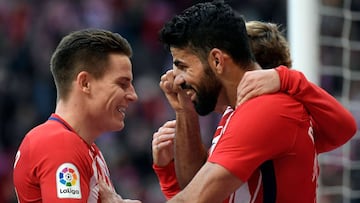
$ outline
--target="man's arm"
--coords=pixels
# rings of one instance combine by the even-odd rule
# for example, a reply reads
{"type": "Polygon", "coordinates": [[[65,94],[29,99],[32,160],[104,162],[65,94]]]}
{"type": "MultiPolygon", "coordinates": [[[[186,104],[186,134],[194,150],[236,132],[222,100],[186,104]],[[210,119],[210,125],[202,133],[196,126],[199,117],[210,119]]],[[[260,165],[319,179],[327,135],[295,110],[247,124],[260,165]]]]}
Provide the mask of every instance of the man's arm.
{"type": "Polygon", "coordinates": [[[178,181],[180,188],[184,188],[191,180],[204,164],[207,158],[207,151],[201,140],[200,129],[197,112],[182,112],[180,113],[176,113],[176,125],[175,148],[175,165],[176,173],[178,181]]]}
{"type": "Polygon", "coordinates": [[[200,170],[193,179],[186,187],[186,188],[179,193],[173,198],[168,201],[168,203],[182,202],[186,202],[209,203],[207,202],[216,203],[221,203],[225,199],[233,192],[243,184],[242,181],[232,174],[222,166],[214,163],[207,162],[200,170]]]}
{"type": "Polygon", "coordinates": [[[276,69],[249,71],[245,74],[238,87],[237,102],[240,105],[247,100],[265,93],[273,93],[279,90],[288,94],[303,104],[310,114],[315,122],[315,134],[314,132],[316,148],[318,152],[324,152],[332,150],[342,145],[355,135],[357,128],[355,120],[351,113],[340,104],[336,99],[321,88],[309,82],[301,72],[289,69],[284,66],[281,66],[276,69]]]}
{"type": "Polygon", "coordinates": [[[277,70],[281,79],[281,87],[280,91],[286,92],[294,98],[304,104],[305,108],[309,111],[311,116],[316,123],[314,131],[316,149],[320,153],[332,150],[344,144],[355,135],[357,129],[356,122],[352,114],[333,97],[324,90],[323,89],[308,81],[301,72],[294,70],[290,70],[285,67],[278,67],[277,70]]]}
{"type": "Polygon", "coordinates": [[[186,95],[186,91],[175,85],[173,71],[171,69],[161,77],[160,86],[164,92],[170,104],[175,111],[176,115],[176,134],[174,142],[175,144],[175,168],[178,181],[180,188],[184,188],[190,181],[205,162],[207,158],[207,152],[201,140],[198,116],[188,95],[186,95]]]}

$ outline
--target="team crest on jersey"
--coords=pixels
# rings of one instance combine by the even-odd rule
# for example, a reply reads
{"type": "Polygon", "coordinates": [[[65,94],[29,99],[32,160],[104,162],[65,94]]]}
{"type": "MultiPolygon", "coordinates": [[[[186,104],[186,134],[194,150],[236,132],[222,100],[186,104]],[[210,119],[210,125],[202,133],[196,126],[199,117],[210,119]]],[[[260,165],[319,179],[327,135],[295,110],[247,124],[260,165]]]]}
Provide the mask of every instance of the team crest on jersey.
{"type": "Polygon", "coordinates": [[[57,194],[58,198],[70,198],[81,199],[80,179],[80,175],[78,170],[74,164],[70,163],[64,163],[57,169],[56,176],[57,194]]]}

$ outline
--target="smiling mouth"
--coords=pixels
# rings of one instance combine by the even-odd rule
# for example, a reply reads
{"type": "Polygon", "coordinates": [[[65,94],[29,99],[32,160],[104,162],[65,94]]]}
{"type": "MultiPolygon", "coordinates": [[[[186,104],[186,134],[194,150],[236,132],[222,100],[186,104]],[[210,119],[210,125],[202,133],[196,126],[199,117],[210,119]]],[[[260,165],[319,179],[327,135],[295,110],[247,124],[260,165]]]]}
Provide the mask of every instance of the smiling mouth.
{"type": "Polygon", "coordinates": [[[118,108],[118,112],[122,113],[125,117],[125,110],[127,109],[123,108],[118,108]]]}
{"type": "Polygon", "coordinates": [[[189,96],[191,101],[194,102],[196,99],[196,92],[192,89],[190,89],[186,91],[186,95],[189,96]]]}
{"type": "Polygon", "coordinates": [[[192,88],[192,86],[187,84],[184,82],[180,84],[181,89],[185,90],[187,91],[185,91],[187,95],[191,98],[192,101],[195,100],[196,94],[196,92],[194,88],[192,88]]]}

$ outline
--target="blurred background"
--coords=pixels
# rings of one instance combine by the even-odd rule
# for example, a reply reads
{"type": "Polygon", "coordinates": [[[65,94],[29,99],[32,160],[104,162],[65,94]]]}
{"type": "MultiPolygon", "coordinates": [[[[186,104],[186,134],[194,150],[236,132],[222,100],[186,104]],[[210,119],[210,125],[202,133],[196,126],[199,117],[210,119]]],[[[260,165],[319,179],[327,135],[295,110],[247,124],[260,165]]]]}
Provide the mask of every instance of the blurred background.
{"type": "MultiPolygon", "coordinates": [[[[111,133],[101,136],[97,142],[107,161],[116,190],[125,198],[141,199],[145,203],[159,203],[165,200],[160,191],[157,179],[152,169],[151,144],[152,134],[166,121],[175,117],[158,85],[161,74],[172,67],[172,60],[170,56],[157,41],[157,34],[164,22],[191,5],[201,1],[185,0],[12,0],[0,0],[0,202],[5,203],[16,202],[12,181],[12,172],[14,156],[19,145],[24,136],[32,127],[45,121],[55,108],[56,93],[49,67],[50,56],[58,43],[63,36],[74,30],[91,27],[102,28],[117,32],[129,40],[135,54],[132,58],[135,87],[139,97],[138,102],[131,106],[127,114],[125,130],[117,133],[111,133]]],[[[335,97],[354,114],[359,127],[360,119],[360,0],[317,0],[315,1],[316,10],[310,14],[319,20],[315,22],[316,40],[313,46],[317,53],[313,70],[304,73],[335,97]]],[[[320,156],[321,169],[319,181],[319,203],[360,203],[360,141],[358,133],[349,143],[338,149],[320,156]]],[[[246,20],[257,20],[268,21],[283,25],[286,35],[289,12],[287,0],[234,0],[228,2],[236,10],[243,14],[246,20]]],[[[204,142],[208,145],[218,120],[217,114],[200,118],[204,142]]],[[[305,28],[299,34],[308,32],[305,28]]],[[[302,43],[313,41],[305,39],[302,43]]],[[[295,44],[292,38],[290,45],[295,44]]],[[[311,13],[303,13],[304,17],[311,13]]]]}

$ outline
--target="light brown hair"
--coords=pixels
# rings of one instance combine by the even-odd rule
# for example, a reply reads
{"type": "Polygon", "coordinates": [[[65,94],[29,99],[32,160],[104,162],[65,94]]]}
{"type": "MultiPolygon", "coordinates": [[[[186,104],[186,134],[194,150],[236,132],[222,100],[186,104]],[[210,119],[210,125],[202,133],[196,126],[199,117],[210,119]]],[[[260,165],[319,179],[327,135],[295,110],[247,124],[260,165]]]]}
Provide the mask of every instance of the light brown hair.
{"type": "Polygon", "coordinates": [[[247,21],[246,26],[247,32],[250,39],[250,43],[252,51],[255,56],[256,60],[260,65],[263,69],[267,69],[274,68],[280,65],[284,65],[291,69],[292,63],[288,43],[284,36],[282,31],[280,31],[280,26],[272,23],[268,23],[259,21],[247,21]]]}

